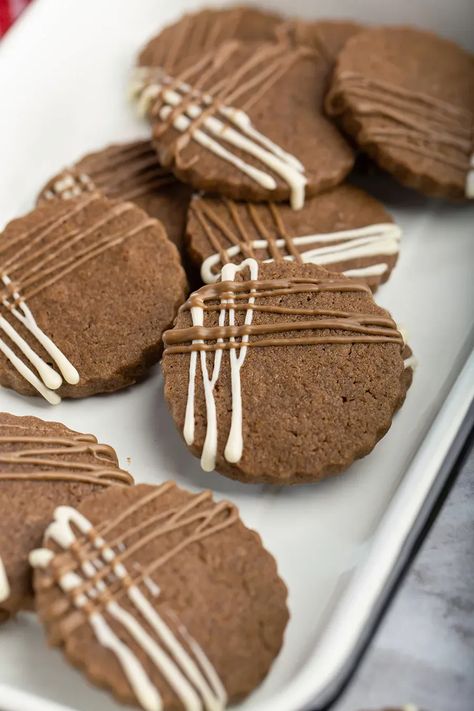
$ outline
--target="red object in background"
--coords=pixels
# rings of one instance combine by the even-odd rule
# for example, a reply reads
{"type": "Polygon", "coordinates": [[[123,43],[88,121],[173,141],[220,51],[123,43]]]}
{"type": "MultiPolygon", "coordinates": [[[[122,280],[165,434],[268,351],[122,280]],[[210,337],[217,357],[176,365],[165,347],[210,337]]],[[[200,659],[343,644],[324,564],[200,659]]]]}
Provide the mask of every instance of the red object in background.
{"type": "Polygon", "coordinates": [[[0,0],[0,38],[2,37],[28,4],[29,4],[30,0],[0,0]]]}

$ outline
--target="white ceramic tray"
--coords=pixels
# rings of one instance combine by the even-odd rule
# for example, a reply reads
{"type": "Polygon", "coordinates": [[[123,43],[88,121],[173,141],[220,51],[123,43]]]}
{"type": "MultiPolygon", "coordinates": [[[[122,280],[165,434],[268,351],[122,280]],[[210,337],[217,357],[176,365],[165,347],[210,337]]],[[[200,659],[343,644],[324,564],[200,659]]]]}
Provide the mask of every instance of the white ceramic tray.
{"type": "MultiPolygon", "coordinates": [[[[471,322],[474,299],[474,206],[449,206],[406,191],[383,176],[372,181],[371,190],[385,201],[404,229],[400,263],[377,297],[406,328],[420,365],[405,404],[389,432],[372,453],[342,476],[318,485],[290,489],[246,486],[200,470],[198,461],[188,454],[163,403],[161,377],[158,367],[147,381],[123,393],[63,404],[54,408],[0,389],[0,409],[20,415],[32,414],[90,432],[117,448],[122,464],[129,467],[138,481],[159,482],[171,477],[186,487],[211,487],[218,497],[230,497],[239,505],[244,521],[261,532],[265,544],[275,556],[290,593],[291,618],[282,652],[264,684],[240,708],[255,711],[296,711],[325,703],[341,683],[383,600],[411,540],[446,475],[445,458],[456,439],[474,393],[474,359],[468,357],[472,345],[471,322]]],[[[183,0],[99,0],[38,0],[0,46],[0,224],[30,208],[39,187],[56,170],[85,152],[110,142],[147,134],[146,126],[138,120],[124,98],[130,65],[139,46],[161,25],[200,3],[183,0]]],[[[54,651],[45,648],[42,631],[33,616],[24,615],[0,628],[0,708],[4,711],[111,711],[121,709],[106,693],[93,688],[54,651]]],[[[385,17],[389,4],[362,0],[357,5],[358,20],[417,22],[434,27],[444,22],[454,37],[464,40],[469,3],[398,3],[396,16],[385,17]]],[[[291,11],[312,16],[313,1],[291,2],[291,11]]],[[[331,2],[318,2],[319,13],[334,14],[331,2]]],[[[339,14],[349,14],[356,5],[340,0],[339,14]]],[[[282,8],[277,0],[261,4],[282,8]]]]}

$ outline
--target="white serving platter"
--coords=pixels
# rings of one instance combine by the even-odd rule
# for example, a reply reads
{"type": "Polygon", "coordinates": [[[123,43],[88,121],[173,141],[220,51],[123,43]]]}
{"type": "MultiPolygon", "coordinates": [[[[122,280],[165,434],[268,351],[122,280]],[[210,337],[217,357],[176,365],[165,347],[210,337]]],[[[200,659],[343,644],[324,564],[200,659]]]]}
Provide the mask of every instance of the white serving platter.
{"type": "MultiPolygon", "coordinates": [[[[404,229],[400,261],[389,283],[380,289],[377,298],[405,328],[419,364],[408,398],[388,434],[370,455],[341,476],[321,484],[289,489],[248,486],[200,470],[198,461],[186,451],[163,402],[161,373],[157,367],[146,382],[121,393],[51,407],[36,399],[24,398],[0,389],[0,409],[19,415],[33,414],[48,420],[59,420],[77,430],[91,432],[115,447],[124,466],[129,467],[138,481],[159,482],[171,477],[191,489],[207,487],[237,503],[246,524],[259,530],[290,590],[291,619],[282,651],[266,681],[239,709],[250,711],[296,711],[325,704],[341,684],[384,599],[410,543],[447,475],[446,458],[458,441],[474,392],[472,314],[474,302],[474,205],[450,205],[425,198],[395,185],[388,177],[371,178],[369,189],[384,201],[404,229]]],[[[37,0],[0,45],[0,225],[31,207],[38,189],[54,171],[85,153],[113,141],[147,135],[147,126],[138,120],[125,98],[128,74],[138,47],[157,29],[200,2],[157,0],[37,0]]],[[[123,709],[104,692],[94,688],[55,651],[45,647],[42,630],[32,615],[23,615],[0,628],[0,708],[4,711],[112,711],[123,709]]],[[[469,0],[389,4],[371,0],[355,3],[341,0],[336,13],[374,22],[410,22],[442,30],[466,45],[469,40],[469,0]]],[[[301,0],[287,4],[289,12],[316,16],[313,0],[301,0]]],[[[333,2],[320,0],[317,15],[334,15],[333,2]]],[[[260,4],[284,10],[286,3],[271,0],[260,4]]]]}

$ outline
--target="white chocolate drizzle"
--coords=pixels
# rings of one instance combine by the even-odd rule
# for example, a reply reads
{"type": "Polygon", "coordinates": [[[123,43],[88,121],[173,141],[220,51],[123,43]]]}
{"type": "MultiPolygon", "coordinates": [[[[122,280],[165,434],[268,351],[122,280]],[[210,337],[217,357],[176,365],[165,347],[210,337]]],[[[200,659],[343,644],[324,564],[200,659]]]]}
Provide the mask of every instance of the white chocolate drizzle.
{"type": "Polygon", "coordinates": [[[0,555],[0,603],[4,602],[10,595],[10,586],[4,564],[2,559],[0,555]]]}
{"type": "MultiPolygon", "coordinates": [[[[404,358],[404,370],[410,369],[414,372],[418,366],[418,361],[414,354],[411,354],[404,358]]],[[[402,337],[404,345],[407,346],[408,344],[408,334],[406,329],[402,326],[398,326],[398,330],[402,337]]]]}
{"type": "MultiPolygon", "coordinates": [[[[65,551],[78,544],[75,530],[86,536],[98,555],[78,560],[76,571],[59,572],[57,583],[65,593],[72,593],[69,597],[75,607],[84,611],[99,643],[114,654],[140,706],[146,711],[161,711],[163,704],[159,690],[131,646],[122,641],[114,629],[118,626],[125,631],[159,671],[176,695],[185,711],[221,711],[226,707],[227,694],[214,668],[203,650],[187,631],[183,634],[181,625],[179,631],[187,643],[188,649],[177,638],[170,627],[134,582],[124,564],[108,543],[93,527],[89,520],[72,507],[61,506],[55,510],[54,521],[47,529],[44,539],[53,541],[65,551]],[[104,613],[95,602],[107,592],[107,582],[111,576],[124,585],[127,602],[132,604],[132,613],[110,595],[104,603],[104,613]],[[97,578],[97,573],[105,566],[112,571],[107,577],[97,578]],[[114,619],[114,628],[109,624],[107,617],[114,619]],[[73,593],[80,587],[80,592],[73,593]]],[[[29,559],[32,567],[47,568],[55,556],[51,550],[43,548],[32,552],[29,559]]]]}
{"type": "MultiPolygon", "coordinates": [[[[300,258],[303,263],[311,263],[319,265],[329,265],[340,262],[377,256],[392,255],[398,254],[401,234],[400,228],[395,223],[380,223],[359,228],[319,234],[300,236],[290,238],[295,247],[307,246],[307,249],[299,253],[300,258]]],[[[215,273],[213,268],[220,264],[222,258],[219,253],[214,253],[204,260],[201,267],[201,277],[205,283],[212,283],[217,281],[220,275],[215,273]]],[[[343,272],[346,276],[356,277],[380,275],[386,272],[388,267],[386,263],[382,262],[355,269],[350,269],[343,272]]],[[[254,250],[267,250],[269,246],[268,239],[252,240],[247,246],[254,250]]],[[[242,253],[242,244],[231,246],[224,251],[229,261],[242,253]]],[[[274,243],[279,250],[285,248],[287,240],[278,238],[274,243]]],[[[282,258],[288,261],[294,261],[295,257],[290,254],[282,258]]],[[[273,258],[262,260],[266,262],[274,262],[273,258]]]]}
{"type": "Polygon", "coordinates": [[[139,110],[144,114],[148,112],[155,116],[154,110],[157,103],[161,104],[156,113],[163,123],[169,121],[174,128],[183,134],[181,146],[193,140],[223,160],[233,165],[265,189],[271,191],[277,189],[277,183],[271,174],[252,165],[222,145],[223,142],[256,159],[264,166],[280,176],[289,186],[291,207],[296,210],[301,209],[304,205],[306,180],[303,164],[294,156],[283,149],[255,128],[249,116],[244,110],[228,105],[210,93],[200,92],[188,84],[179,80],[175,81],[161,70],[143,67],[138,69],[133,83],[132,92],[138,103],[139,110]],[[199,127],[194,128],[192,123],[198,120],[199,127]],[[217,118],[215,114],[220,114],[226,121],[217,118]],[[177,110],[182,105],[182,111],[177,110]]]}
{"type": "MultiPolygon", "coordinates": [[[[236,463],[241,459],[243,448],[242,419],[242,405],[240,372],[246,356],[247,348],[244,344],[248,343],[249,335],[244,335],[241,341],[242,345],[239,349],[233,348],[229,353],[231,373],[231,391],[232,403],[231,426],[224,452],[225,459],[231,463],[236,463]]],[[[199,352],[206,407],[207,425],[206,434],[201,457],[201,466],[206,471],[213,471],[216,462],[218,429],[217,424],[217,414],[214,396],[214,388],[219,378],[222,361],[222,350],[217,350],[214,355],[212,375],[209,377],[205,350],[199,352]]],[[[196,370],[198,351],[191,351],[190,358],[188,392],[183,433],[187,445],[192,445],[194,441],[195,418],[194,407],[196,370]]],[[[258,279],[258,264],[255,259],[250,258],[243,261],[240,265],[226,264],[222,269],[222,281],[233,281],[237,273],[248,266],[251,280],[258,279]]],[[[229,327],[235,324],[235,311],[231,308],[224,308],[219,311],[219,326],[225,326],[227,315],[229,319],[229,327]]],[[[204,309],[196,306],[191,308],[191,315],[193,326],[203,326],[204,309]]],[[[253,309],[247,309],[244,324],[251,325],[253,317],[253,309]]],[[[232,298],[220,300],[222,304],[232,303],[232,298]]],[[[249,296],[248,304],[254,304],[255,296],[249,296]]],[[[235,340],[232,336],[231,341],[235,340]]]]}
{"type": "Polygon", "coordinates": [[[51,188],[45,191],[43,195],[47,200],[51,200],[57,197],[61,197],[63,199],[69,199],[80,196],[85,192],[92,192],[97,188],[89,176],[83,173],[76,175],[71,173],[67,173],[56,180],[55,180],[51,188]]]}
{"type": "Polygon", "coordinates": [[[412,369],[413,371],[417,368],[418,364],[418,362],[415,356],[413,354],[405,359],[404,360],[404,368],[407,369],[412,369]]]}
{"type": "MultiPolygon", "coordinates": [[[[59,369],[61,375],[54,370],[38,355],[18,332],[4,317],[0,315],[0,328],[25,357],[28,362],[35,368],[39,376],[18,357],[2,337],[0,340],[0,350],[24,379],[38,391],[49,403],[54,405],[59,403],[61,399],[54,391],[61,386],[63,377],[66,382],[73,385],[79,383],[79,375],[76,369],[48,336],[39,328],[34,317],[25,301],[22,301],[18,292],[13,291],[13,297],[18,303],[18,307],[13,307],[6,298],[1,302],[9,311],[32,335],[45,350],[59,369]]],[[[6,274],[1,277],[4,286],[9,286],[12,282],[6,274]]]]}

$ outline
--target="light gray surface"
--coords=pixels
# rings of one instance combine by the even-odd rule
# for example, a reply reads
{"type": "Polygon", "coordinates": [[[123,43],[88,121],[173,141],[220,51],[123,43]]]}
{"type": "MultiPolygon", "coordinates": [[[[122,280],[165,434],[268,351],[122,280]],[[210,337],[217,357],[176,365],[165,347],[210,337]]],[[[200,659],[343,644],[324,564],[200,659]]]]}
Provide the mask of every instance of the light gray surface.
{"type": "Polygon", "coordinates": [[[474,448],[470,455],[383,620],[346,692],[330,711],[355,711],[401,705],[410,702],[428,711],[471,711],[474,707],[474,448]]]}

